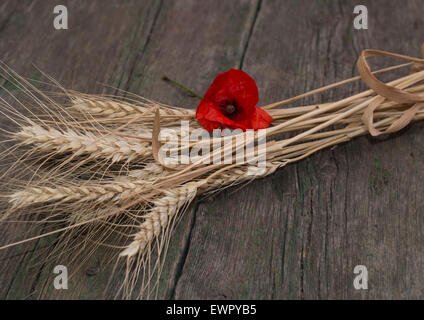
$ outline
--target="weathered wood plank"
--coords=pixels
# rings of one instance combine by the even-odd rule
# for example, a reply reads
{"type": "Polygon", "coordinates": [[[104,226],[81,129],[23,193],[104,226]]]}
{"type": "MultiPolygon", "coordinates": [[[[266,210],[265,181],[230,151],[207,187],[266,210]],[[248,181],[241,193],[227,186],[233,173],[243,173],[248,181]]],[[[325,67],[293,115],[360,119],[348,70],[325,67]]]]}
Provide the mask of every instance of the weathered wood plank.
{"type": "MultiPolygon", "coordinates": [[[[132,70],[122,82],[121,87],[130,92],[143,95],[164,103],[191,108],[196,108],[198,100],[183,93],[177,88],[171,86],[160,79],[165,75],[180,82],[200,92],[204,92],[211,80],[219,73],[238,66],[245,49],[250,30],[254,20],[258,5],[258,1],[240,1],[222,2],[218,7],[215,1],[164,1],[161,6],[161,11],[157,16],[155,26],[150,35],[148,44],[142,52],[136,56],[132,70]]],[[[174,297],[175,284],[179,277],[181,265],[184,261],[188,242],[194,217],[194,210],[186,212],[186,218],[190,223],[176,231],[173,239],[174,243],[171,247],[167,259],[168,271],[163,273],[159,297],[170,298],[174,297]]]]}
{"type": "MultiPolygon", "coordinates": [[[[8,57],[14,51],[17,56],[9,64],[19,72],[26,73],[19,55],[27,55],[42,70],[51,75],[66,87],[91,92],[100,92],[105,89],[96,82],[110,83],[122,89],[167,103],[195,108],[197,101],[163,82],[161,78],[164,74],[186,83],[196,89],[205,89],[213,75],[237,66],[244,51],[258,1],[229,1],[217,8],[215,1],[183,1],[118,2],[104,6],[98,2],[76,7],[76,2],[66,2],[70,15],[70,29],[66,31],[53,31],[50,18],[53,3],[37,2],[24,16],[24,24],[20,27],[8,26],[7,34],[12,40],[23,32],[28,35],[10,47],[4,46],[1,51],[8,57]],[[37,45],[49,42],[49,47],[37,45]],[[27,42],[25,49],[20,42],[27,42]],[[37,18],[44,23],[36,23],[37,18]]],[[[53,265],[47,264],[30,271],[27,267],[27,258],[23,258],[14,264],[6,264],[10,270],[3,275],[6,289],[3,297],[12,298],[87,298],[112,297],[122,281],[122,276],[112,279],[109,290],[103,295],[108,277],[111,273],[111,267],[103,267],[107,260],[107,250],[101,251],[88,261],[78,270],[74,270],[70,285],[72,289],[60,292],[52,289],[53,265]],[[20,278],[18,283],[10,277],[15,274],[20,278]],[[89,275],[96,272],[96,276],[87,277],[87,268],[89,275]]],[[[181,259],[185,254],[184,250],[193,220],[193,212],[188,212],[177,231],[170,249],[168,263],[164,272],[159,297],[172,297],[181,259]]],[[[3,253],[6,261],[11,251],[3,253]]],[[[9,242],[10,237],[6,237],[3,242],[9,242]]]]}
{"type": "MultiPolygon", "coordinates": [[[[423,238],[421,212],[423,208],[423,171],[422,124],[418,123],[386,140],[365,138],[320,153],[301,163],[284,168],[271,177],[251,183],[241,191],[234,187],[188,211],[174,236],[159,296],[166,298],[261,298],[278,299],[303,298],[422,298],[423,238]],[[353,289],[353,267],[359,264],[367,265],[370,276],[370,290],[361,292],[353,289]]],[[[80,2],[64,1],[70,10],[70,30],[57,32],[52,26],[52,8],[56,3],[44,1],[20,1],[15,12],[11,3],[3,4],[0,19],[0,52],[3,60],[21,73],[32,77],[31,62],[66,86],[91,93],[106,90],[98,83],[106,83],[162,102],[194,108],[197,101],[159,80],[165,74],[201,92],[205,91],[215,75],[232,67],[242,67],[257,80],[263,105],[353,75],[356,58],[362,49],[370,47],[416,55],[422,40],[416,35],[424,24],[420,1],[409,1],[400,7],[397,1],[365,1],[369,11],[369,31],[355,31],[352,26],[354,1],[245,1],[209,1],[115,1],[105,5],[100,1],[80,2]]],[[[101,251],[76,272],[66,293],[52,289],[53,265],[28,265],[54,237],[0,253],[0,298],[111,298],[120,281],[119,274],[112,281],[109,291],[103,292],[112,269],[106,265],[107,250],[101,251]]],[[[341,98],[366,86],[358,83],[301,102],[306,103],[341,98]]],[[[6,227],[1,232],[4,242],[22,238],[25,227],[6,227]]]]}
{"type": "MultiPolygon", "coordinates": [[[[69,30],[54,30],[53,25],[53,9],[57,2],[51,1],[21,1],[1,29],[2,40],[0,44],[0,50],[3,61],[19,73],[32,78],[34,70],[32,63],[55,79],[65,87],[92,93],[103,92],[105,84],[116,82],[139,47],[146,42],[158,8],[157,1],[146,1],[142,3],[135,1],[110,1],[106,7],[102,1],[91,1],[84,4],[76,1],[64,1],[60,4],[67,5],[69,16],[69,30]]],[[[47,239],[8,250],[0,253],[2,258],[0,295],[4,298],[92,298],[101,297],[106,284],[103,280],[111,274],[111,267],[100,271],[96,281],[86,275],[86,269],[105,262],[102,250],[70,280],[74,290],[52,292],[53,270],[54,265],[38,263],[43,258],[37,256],[47,241],[54,241],[54,239],[47,239]],[[49,292],[47,297],[44,291],[49,292]]],[[[23,237],[29,225],[6,225],[2,234],[2,243],[8,243],[23,237]]],[[[12,4],[4,5],[7,9],[13,8],[12,4]]]]}
{"type": "MultiPolygon", "coordinates": [[[[213,202],[202,203],[197,212],[187,257],[176,290],[176,299],[207,298],[311,299],[328,298],[422,298],[424,256],[422,211],[424,203],[423,192],[422,123],[416,123],[401,133],[382,140],[365,137],[330,150],[325,150],[298,164],[284,168],[273,176],[252,183],[241,191],[233,188],[217,196],[213,202]],[[369,272],[369,290],[356,291],[353,286],[353,270],[356,265],[366,265],[369,272]]],[[[351,76],[355,72],[354,65],[360,50],[367,48],[388,50],[416,56],[423,41],[417,34],[424,21],[420,1],[409,1],[400,6],[398,1],[362,1],[369,9],[369,30],[354,30],[352,24],[355,1],[294,1],[262,1],[256,24],[244,59],[243,68],[257,80],[263,105],[351,76]]],[[[303,101],[309,103],[341,98],[365,87],[361,82],[303,101]]]]}

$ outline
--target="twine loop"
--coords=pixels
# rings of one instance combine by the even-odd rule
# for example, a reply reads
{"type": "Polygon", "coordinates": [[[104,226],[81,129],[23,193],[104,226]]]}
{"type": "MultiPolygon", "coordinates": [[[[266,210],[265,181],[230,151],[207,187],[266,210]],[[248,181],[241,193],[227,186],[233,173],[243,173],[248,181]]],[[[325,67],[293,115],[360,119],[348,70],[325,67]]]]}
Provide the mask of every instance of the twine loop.
{"type": "Polygon", "coordinates": [[[376,56],[383,56],[396,58],[409,61],[414,63],[410,73],[418,73],[424,71],[424,43],[421,49],[423,58],[421,59],[379,50],[372,50],[368,49],[363,51],[357,62],[357,68],[361,77],[364,81],[377,95],[370,103],[366,109],[361,119],[369,132],[373,136],[396,132],[408,125],[413,119],[419,110],[424,107],[424,94],[418,94],[406,91],[404,88],[412,84],[406,83],[397,87],[387,85],[379,80],[373,75],[369,66],[366,60],[367,57],[376,56]],[[401,116],[392,123],[389,127],[384,130],[378,130],[374,125],[374,113],[377,108],[386,101],[404,104],[408,108],[404,110],[401,116]]]}

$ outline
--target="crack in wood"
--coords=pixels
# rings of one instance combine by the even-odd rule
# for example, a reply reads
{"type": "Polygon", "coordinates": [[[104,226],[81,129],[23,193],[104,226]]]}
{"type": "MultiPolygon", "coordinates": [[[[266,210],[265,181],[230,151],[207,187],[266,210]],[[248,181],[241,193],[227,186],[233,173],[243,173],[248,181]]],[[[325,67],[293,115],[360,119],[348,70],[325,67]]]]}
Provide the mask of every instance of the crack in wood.
{"type": "Polygon", "coordinates": [[[139,61],[140,57],[142,57],[146,49],[150,42],[150,40],[157,22],[160,13],[163,5],[163,0],[159,0],[159,4],[154,16],[153,20],[145,41],[141,49],[137,51],[133,62],[129,70],[129,74],[125,87],[125,91],[129,90],[132,78],[133,78],[134,72],[139,61]]]}
{"type": "Polygon", "coordinates": [[[261,9],[262,4],[262,0],[258,0],[253,17],[252,21],[250,25],[249,31],[246,42],[243,49],[242,55],[240,59],[239,65],[239,69],[242,70],[244,62],[245,56],[247,52],[250,40],[254,30],[259,13],[261,9]]]}
{"type": "Polygon", "coordinates": [[[175,299],[176,297],[176,289],[179,281],[182,275],[182,272],[187,259],[187,258],[191,244],[192,233],[194,229],[195,224],[197,215],[197,213],[201,204],[201,202],[200,201],[195,203],[193,210],[192,218],[190,222],[190,226],[188,234],[183,248],[182,253],[176,266],[175,276],[174,279],[173,284],[170,289],[170,299],[175,299]]]}

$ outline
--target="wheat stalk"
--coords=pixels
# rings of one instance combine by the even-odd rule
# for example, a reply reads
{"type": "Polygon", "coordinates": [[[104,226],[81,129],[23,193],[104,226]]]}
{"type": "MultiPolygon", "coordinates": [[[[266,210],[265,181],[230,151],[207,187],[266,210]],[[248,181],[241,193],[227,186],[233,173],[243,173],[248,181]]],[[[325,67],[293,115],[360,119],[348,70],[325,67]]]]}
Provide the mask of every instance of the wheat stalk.
{"type": "Polygon", "coordinates": [[[116,178],[117,180],[122,179],[143,180],[145,181],[154,180],[155,178],[163,176],[169,173],[163,166],[154,162],[148,162],[143,169],[135,170],[130,170],[127,174],[126,176],[117,176],[116,178]]]}
{"type": "Polygon", "coordinates": [[[78,224],[91,221],[93,219],[97,221],[102,218],[108,215],[109,212],[114,211],[119,211],[119,207],[118,207],[112,203],[106,203],[106,206],[86,208],[83,204],[80,208],[76,208],[71,212],[67,212],[68,214],[67,221],[71,224],[78,224]]]}
{"type": "Polygon", "coordinates": [[[248,166],[236,167],[230,169],[208,177],[202,180],[195,182],[191,182],[180,186],[174,189],[168,189],[164,191],[165,195],[157,200],[153,201],[154,206],[147,214],[143,216],[144,220],[139,226],[139,231],[133,235],[133,240],[120,255],[130,257],[134,256],[152,243],[153,239],[158,236],[163,229],[165,229],[170,219],[185,205],[190,203],[194,198],[198,194],[224,187],[224,186],[237,184],[251,180],[254,178],[267,176],[273,173],[280,167],[286,164],[283,162],[277,162],[268,162],[260,175],[254,175],[248,173],[248,166]]]}

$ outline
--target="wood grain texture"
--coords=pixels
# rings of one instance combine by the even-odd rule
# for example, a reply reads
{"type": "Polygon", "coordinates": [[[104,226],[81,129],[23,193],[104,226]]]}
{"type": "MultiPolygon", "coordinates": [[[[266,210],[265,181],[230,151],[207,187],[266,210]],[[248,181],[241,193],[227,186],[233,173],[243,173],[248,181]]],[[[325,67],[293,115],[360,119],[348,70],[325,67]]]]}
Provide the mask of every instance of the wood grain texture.
{"type": "MultiPolygon", "coordinates": [[[[154,1],[146,1],[142,4],[137,1],[110,1],[106,7],[102,1],[83,2],[79,1],[64,1],[60,4],[67,6],[69,15],[69,30],[54,30],[53,25],[53,9],[57,2],[53,1],[21,1],[17,6],[13,0],[2,6],[13,10],[13,14],[4,24],[1,35],[0,49],[2,60],[20,74],[32,78],[37,74],[32,64],[55,79],[65,87],[92,93],[99,93],[105,90],[104,84],[112,84],[123,74],[126,67],[134,58],[134,54],[146,43],[158,9],[158,3],[154,1]],[[127,23],[121,23],[124,17],[127,23]]],[[[3,262],[1,267],[0,293],[1,297],[10,299],[35,298],[102,298],[106,282],[111,272],[111,267],[104,267],[96,277],[87,275],[87,269],[105,265],[104,252],[100,252],[89,261],[78,271],[70,269],[73,290],[65,291],[52,290],[54,264],[42,263],[41,252],[48,242],[53,243],[57,237],[53,237],[1,252],[3,262]]],[[[5,225],[1,243],[7,243],[24,237],[28,226],[22,225],[5,225]]],[[[38,231],[32,229],[32,235],[38,231]]]]}
{"type": "MultiPolygon", "coordinates": [[[[88,92],[104,92],[101,82],[167,103],[195,108],[197,101],[160,80],[165,73],[196,88],[206,87],[214,74],[237,66],[244,49],[258,1],[232,1],[216,9],[216,1],[124,1],[109,3],[106,7],[99,1],[81,5],[81,0],[62,3],[68,7],[69,17],[69,30],[55,31],[52,26],[54,2],[27,2],[18,8],[15,14],[24,14],[23,26],[9,25],[6,30],[10,39],[16,39],[17,35],[28,34],[19,41],[13,40],[17,47],[3,47],[4,56],[8,57],[12,51],[28,55],[39,68],[56,79],[65,87],[88,92]],[[42,41],[50,43],[48,47],[32,48],[42,41]],[[193,28],[194,12],[200,24],[193,28]],[[191,57],[180,64],[177,57],[191,57]],[[220,29],[216,30],[216,21],[219,17],[221,22],[220,29]],[[45,25],[38,26],[37,20],[44,21],[45,25]],[[193,81],[197,81],[199,87],[193,86],[193,81]],[[197,58],[198,51],[204,55],[197,58]],[[53,56],[52,52],[63,53],[53,56]],[[193,78],[191,74],[196,74],[198,78],[193,78]],[[32,24],[36,24],[37,28],[32,28],[32,24]],[[26,41],[27,47],[23,48],[26,41]]],[[[53,264],[34,264],[30,253],[37,252],[36,258],[42,255],[38,247],[47,245],[37,243],[19,248],[19,257],[12,261],[12,253],[15,248],[3,253],[5,259],[2,296],[8,298],[94,299],[103,297],[113,298],[123,279],[121,273],[112,279],[107,292],[105,290],[113,266],[107,265],[107,250],[99,252],[72,272],[70,283],[72,290],[58,291],[53,289],[53,264]]],[[[185,256],[186,243],[191,230],[194,214],[193,209],[180,224],[169,250],[169,262],[162,275],[163,279],[159,289],[159,297],[168,298],[173,296],[175,282],[179,275],[181,257],[185,256]]],[[[9,65],[20,73],[29,73],[30,64],[24,64],[17,58],[7,60],[9,65]]],[[[7,243],[21,237],[25,225],[11,229],[11,233],[17,237],[6,235],[2,241],[7,243]]],[[[45,241],[55,241],[54,237],[45,241]]]]}
{"type": "MultiPolygon", "coordinates": [[[[233,189],[224,192],[209,203],[202,203],[197,212],[187,257],[176,290],[176,299],[202,298],[238,299],[243,298],[274,299],[301,299],[422,298],[423,274],[423,220],[421,216],[423,205],[423,176],[421,150],[423,124],[418,123],[401,133],[382,140],[362,138],[330,150],[325,150],[298,164],[286,167],[271,177],[254,182],[241,191],[233,189]],[[353,288],[354,270],[355,265],[366,265],[369,272],[369,291],[358,291],[353,288]]],[[[262,1],[243,64],[243,69],[255,77],[261,94],[260,103],[267,104],[348,77],[355,73],[354,65],[361,50],[372,47],[417,56],[423,39],[416,35],[423,23],[419,1],[411,1],[401,7],[394,1],[373,1],[362,3],[368,6],[369,31],[354,30],[352,26],[354,1],[262,1]]],[[[360,82],[310,99],[306,99],[301,103],[314,103],[342,98],[364,87],[360,82]]]]}
{"type": "MultiPolygon", "coordinates": [[[[159,297],[181,299],[344,299],[423,298],[424,238],[422,212],[424,208],[424,148],[423,123],[417,123],[399,133],[382,139],[364,137],[330,150],[325,150],[298,164],[286,167],[270,177],[253,182],[243,188],[231,188],[211,198],[194,204],[177,228],[160,286],[159,297]],[[366,265],[369,272],[369,290],[356,291],[353,286],[355,265],[366,265]]],[[[103,83],[170,104],[195,108],[197,100],[160,80],[166,75],[200,92],[204,92],[216,74],[233,67],[242,68],[254,77],[260,90],[260,104],[270,103],[356,74],[355,62],[362,49],[373,48],[417,56],[423,39],[419,34],[424,26],[421,0],[411,0],[400,5],[398,1],[361,1],[368,7],[369,30],[354,30],[352,24],[355,1],[243,0],[227,1],[201,0],[127,1],[62,1],[69,9],[69,30],[54,30],[52,24],[54,1],[4,1],[0,6],[0,58],[16,71],[30,77],[34,76],[31,62],[66,87],[92,93],[106,91],[103,83]]],[[[45,247],[57,238],[53,237],[0,253],[0,298],[85,299],[112,298],[122,279],[117,274],[106,293],[105,288],[112,268],[107,265],[106,252],[101,251],[74,272],[68,291],[53,290],[53,265],[35,263],[45,247]]],[[[310,103],[339,99],[365,88],[361,81],[299,102],[310,103]]],[[[21,238],[26,226],[2,226],[2,244],[21,238]]],[[[384,63],[379,60],[372,64],[377,67],[384,63]]]]}

